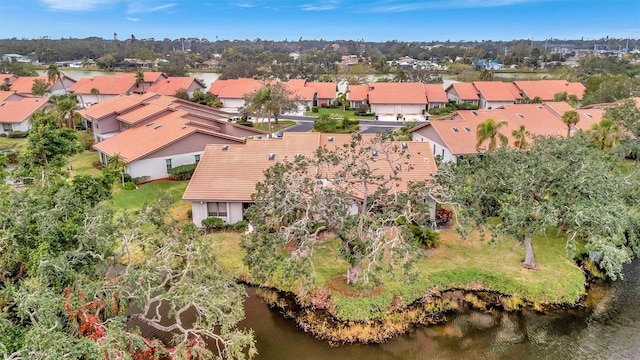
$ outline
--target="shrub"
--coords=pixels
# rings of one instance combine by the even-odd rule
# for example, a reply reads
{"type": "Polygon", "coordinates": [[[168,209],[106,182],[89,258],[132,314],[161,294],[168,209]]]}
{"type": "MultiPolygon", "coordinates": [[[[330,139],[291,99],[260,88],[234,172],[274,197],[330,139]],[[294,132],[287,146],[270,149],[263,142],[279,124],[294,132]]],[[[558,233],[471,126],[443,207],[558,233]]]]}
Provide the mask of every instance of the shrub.
{"type": "Polygon", "coordinates": [[[137,189],[137,187],[134,183],[130,182],[125,182],[123,186],[123,189],[126,190],[132,190],[137,189]]]}
{"type": "Polygon", "coordinates": [[[208,217],[204,219],[201,222],[206,231],[218,230],[223,229],[225,225],[223,220],[221,218],[215,217],[208,217]]]}
{"type": "Polygon", "coordinates": [[[0,137],[7,137],[8,136],[7,133],[0,133],[0,137]]]}
{"type": "Polygon", "coordinates": [[[101,161],[96,161],[92,162],[92,167],[97,169],[100,170],[103,168],[103,165],[101,161]]]}
{"type": "Polygon", "coordinates": [[[187,217],[189,220],[193,220],[193,213],[192,209],[188,209],[187,212],[187,217]]]}
{"type": "Polygon", "coordinates": [[[319,112],[319,108],[317,106],[313,106],[312,108],[312,112],[314,113],[318,113],[319,112]]]}
{"type": "Polygon", "coordinates": [[[137,185],[142,184],[140,183],[144,183],[148,181],[149,181],[150,177],[148,176],[142,176],[140,177],[136,177],[131,179],[131,183],[132,182],[137,185]]]}
{"type": "Polygon", "coordinates": [[[446,224],[451,220],[453,216],[453,212],[449,210],[442,208],[437,210],[436,210],[435,214],[436,222],[439,224],[446,224]]]}
{"type": "Polygon", "coordinates": [[[8,138],[26,138],[28,135],[28,131],[9,131],[7,135],[8,138]]]}
{"type": "Polygon", "coordinates": [[[407,226],[412,239],[418,246],[426,248],[436,248],[439,244],[439,233],[432,231],[429,227],[421,226],[412,223],[407,226]]]}
{"type": "Polygon", "coordinates": [[[196,163],[192,164],[181,165],[169,170],[168,171],[169,176],[170,174],[170,177],[176,180],[188,180],[192,177],[193,173],[194,172],[197,165],[196,163]]]}
{"type": "Polygon", "coordinates": [[[136,184],[133,180],[131,176],[127,173],[124,173],[121,175],[124,182],[130,182],[136,184]]]}
{"type": "Polygon", "coordinates": [[[253,127],[253,122],[249,121],[238,121],[237,124],[240,125],[249,127],[253,127]]]}
{"type": "Polygon", "coordinates": [[[246,220],[242,220],[233,224],[229,224],[225,226],[225,230],[229,231],[240,232],[244,232],[248,226],[248,222],[246,220]]]}

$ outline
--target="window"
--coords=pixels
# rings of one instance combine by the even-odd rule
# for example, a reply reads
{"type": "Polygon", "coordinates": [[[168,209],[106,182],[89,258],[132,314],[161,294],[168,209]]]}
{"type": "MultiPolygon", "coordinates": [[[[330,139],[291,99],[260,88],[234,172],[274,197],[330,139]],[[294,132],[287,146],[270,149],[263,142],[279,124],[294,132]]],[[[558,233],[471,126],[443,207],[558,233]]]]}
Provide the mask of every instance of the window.
{"type": "Polygon", "coordinates": [[[200,154],[197,154],[193,157],[195,157],[195,163],[198,164],[200,160],[200,154]]]}
{"type": "Polygon", "coordinates": [[[207,204],[207,208],[208,216],[217,217],[226,217],[227,215],[227,203],[223,202],[208,202],[207,204]]]}
{"type": "Polygon", "coordinates": [[[171,159],[167,159],[165,160],[166,166],[166,170],[168,171],[172,169],[172,164],[171,159]]]}
{"type": "Polygon", "coordinates": [[[8,132],[13,131],[12,124],[9,124],[3,123],[2,127],[4,132],[8,132]]]}

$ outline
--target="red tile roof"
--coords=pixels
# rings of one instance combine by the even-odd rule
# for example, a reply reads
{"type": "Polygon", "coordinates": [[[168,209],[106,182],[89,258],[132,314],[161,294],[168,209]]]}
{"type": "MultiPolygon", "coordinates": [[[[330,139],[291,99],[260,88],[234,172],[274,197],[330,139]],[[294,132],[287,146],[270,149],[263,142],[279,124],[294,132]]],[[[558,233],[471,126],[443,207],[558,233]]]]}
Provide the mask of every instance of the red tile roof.
{"type": "Polygon", "coordinates": [[[167,79],[157,81],[148,88],[147,91],[157,93],[163,95],[175,95],[178,90],[183,89],[188,91],[193,84],[197,84],[200,89],[205,89],[205,86],[200,83],[195,77],[170,77],[167,79]]]}
{"type": "Polygon", "coordinates": [[[101,95],[119,95],[133,92],[135,88],[135,74],[127,73],[121,73],[117,75],[105,76],[95,76],[91,78],[81,78],[72,86],[68,88],[68,91],[77,94],[91,94],[91,89],[97,89],[101,95]]]}
{"type": "Polygon", "coordinates": [[[351,101],[362,101],[366,100],[370,89],[368,85],[349,85],[348,89],[349,93],[347,94],[347,98],[351,101]]]}
{"type": "Polygon", "coordinates": [[[567,92],[568,95],[576,95],[578,99],[582,99],[586,88],[580,83],[570,83],[564,80],[538,80],[534,81],[517,81],[513,83],[522,91],[523,95],[531,99],[538,97],[543,101],[553,101],[556,93],[567,92]]]}
{"type": "Polygon", "coordinates": [[[429,103],[447,103],[448,99],[444,90],[443,86],[440,84],[424,84],[425,91],[427,99],[429,103]]]}
{"type": "Polygon", "coordinates": [[[89,107],[80,111],[81,115],[87,118],[94,119],[100,119],[115,114],[120,114],[130,110],[139,106],[144,97],[136,94],[130,95],[120,95],[89,107]]]}
{"type": "Polygon", "coordinates": [[[262,81],[249,78],[239,78],[241,79],[218,80],[214,81],[209,91],[220,98],[234,98],[238,99],[243,98],[245,94],[249,94],[259,89],[264,86],[262,81]]]}
{"type": "Polygon", "coordinates": [[[25,98],[19,101],[5,101],[0,103],[0,123],[20,123],[30,118],[34,112],[53,105],[45,98],[30,98],[25,98]]]}
{"type": "Polygon", "coordinates": [[[144,82],[150,82],[152,83],[159,80],[165,79],[168,77],[162,72],[144,72],[144,82]]]}
{"type": "Polygon", "coordinates": [[[0,91],[0,102],[7,101],[18,101],[24,98],[25,97],[12,91],[0,91]]]}
{"type": "Polygon", "coordinates": [[[463,101],[479,101],[478,91],[475,86],[471,83],[453,83],[447,88],[447,92],[451,88],[453,88],[457,94],[459,98],[463,101]]]}
{"type": "Polygon", "coordinates": [[[377,83],[370,83],[369,85],[371,89],[369,93],[369,104],[427,104],[427,100],[425,91],[424,84],[420,83],[404,83],[400,82],[386,83],[379,82],[377,83]]]}
{"type": "Polygon", "coordinates": [[[334,82],[307,82],[305,86],[315,89],[318,99],[333,99],[336,97],[337,89],[337,84],[334,82]]]}
{"type": "Polygon", "coordinates": [[[282,84],[297,97],[301,100],[306,101],[313,101],[316,91],[314,88],[306,86],[306,80],[300,79],[292,79],[282,84]]]}
{"type": "Polygon", "coordinates": [[[38,79],[43,81],[47,84],[49,89],[51,85],[48,80],[47,76],[21,76],[16,79],[11,83],[10,90],[20,94],[31,94],[33,85],[35,80],[38,79]]]}
{"type": "Polygon", "coordinates": [[[131,125],[135,125],[146,120],[150,118],[155,117],[173,112],[173,111],[164,106],[153,104],[146,104],[146,105],[135,108],[117,117],[118,120],[131,125]]]}
{"type": "Polygon", "coordinates": [[[201,133],[216,137],[234,141],[238,143],[242,143],[243,139],[219,133],[206,128],[206,126],[200,126],[196,123],[183,118],[184,112],[177,111],[172,114],[163,117],[143,126],[135,127],[93,145],[93,148],[110,156],[117,154],[121,155],[126,163],[130,163],[146,156],[194,133],[201,133]]]}
{"type": "Polygon", "coordinates": [[[472,83],[478,91],[478,93],[488,101],[508,101],[513,102],[522,99],[518,88],[513,83],[509,83],[498,81],[478,81],[472,83]]]}
{"type": "MultiPolygon", "coordinates": [[[[278,161],[285,159],[292,161],[298,153],[310,157],[319,146],[335,147],[348,142],[351,136],[347,134],[285,133],[284,138],[267,141],[249,140],[246,144],[238,145],[230,145],[223,151],[223,145],[208,145],[190,182],[183,197],[184,201],[251,201],[251,196],[255,191],[255,185],[264,179],[264,171],[278,161]],[[275,160],[269,160],[269,154],[275,154],[275,160]]],[[[393,182],[393,187],[397,186],[401,190],[405,189],[408,182],[427,179],[435,174],[436,168],[429,142],[409,142],[407,151],[410,156],[406,159],[411,163],[412,169],[401,173],[401,182],[397,185],[393,182]]],[[[377,171],[380,175],[384,172],[384,166],[379,166],[377,171]]],[[[364,139],[373,137],[365,134],[364,139]]],[[[398,142],[397,150],[402,148],[398,142]]]]}

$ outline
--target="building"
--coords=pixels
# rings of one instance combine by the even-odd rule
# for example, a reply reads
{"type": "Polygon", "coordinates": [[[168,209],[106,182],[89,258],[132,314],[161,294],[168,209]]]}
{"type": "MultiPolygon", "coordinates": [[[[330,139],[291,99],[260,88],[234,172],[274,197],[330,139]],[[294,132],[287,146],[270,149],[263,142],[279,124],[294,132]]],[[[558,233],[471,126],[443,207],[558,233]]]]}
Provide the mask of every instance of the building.
{"type": "MultiPolygon", "coordinates": [[[[265,170],[280,160],[287,159],[291,161],[298,155],[311,156],[319,146],[330,148],[340,146],[350,141],[351,134],[292,133],[285,133],[283,138],[266,141],[249,141],[245,144],[217,145],[208,145],[188,186],[182,199],[192,203],[193,222],[199,227],[203,219],[212,216],[220,217],[227,223],[235,223],[243,219],[244,212],[252,203],[251,195],[255,192],[255,185],[263,179],[265,170]]],[[[405,191],[409,182],[429,179],[435,174],[436,165],[428,142],[399,142],[395,149],[405,151],[405,157],[412,166],[401,174],[401,180],[388,185],[401,191],[405,191]]],[[[384,173],[385,166],[374,166],[380,174],[384,173]]],[[[371,135],[363,135],[365,139],[371,135]]],[[[376,162],[374,156],[371,161],[376,162]]]]}
{"type": "Polygon", "coordinates": [[[31,119],[34,113],[38,111],[48,111],[54,106],[47,98],[33,97],[25,97],[2,91],[0,94],[0,134],[5,134],[14,131],[28,131],[31,127],[31,119]]]}

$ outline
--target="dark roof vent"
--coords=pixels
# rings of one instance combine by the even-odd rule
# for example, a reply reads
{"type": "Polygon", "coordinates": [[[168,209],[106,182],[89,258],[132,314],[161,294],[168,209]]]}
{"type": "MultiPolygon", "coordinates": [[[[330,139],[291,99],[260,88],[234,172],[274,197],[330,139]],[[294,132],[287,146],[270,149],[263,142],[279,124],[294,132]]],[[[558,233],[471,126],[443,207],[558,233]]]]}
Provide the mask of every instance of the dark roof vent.
{"type": "Polygon", "coordinates": [[[330,136],[327,138],[328,142],[333,142],[334,141],[334,137],[332,136],[330,136]]]}
{"type": "Polygon", "coordinates": [[[162,125],[157,125],[159,126],[155,126],[154,129],[155,130],[156,130],[162,127],[162,125]]]}
{"type": "Polygon", "coordinates": [[[274,161],[276,157],[276,154],[274,153],[270,153],[268,156],[268,160],[270,161],[274,161]]]}
{"type": "Polygon", "coordinates": [[[378,155],[378,151],[374,149],[373,151],[372,149],[372,156],[377,157],[378,155]]]}
{"type": "Polygon", "coordinates": [[[404,150],[408,149],[408,143],[406,142],[402,142],[402,149],[406,149],[404,150]]]}
{"type": "Polygon", "coordinates": [[[152,122],[148,124],[147,123],[146,127],[150,127],[154,125],[154,123],[152,122]]]}
{"type": "Polygon", "coordinates": [[[229,145],[223,145],[221,149],[223,150],[221,151],[228,151],[229,149],[229,145]]]}

